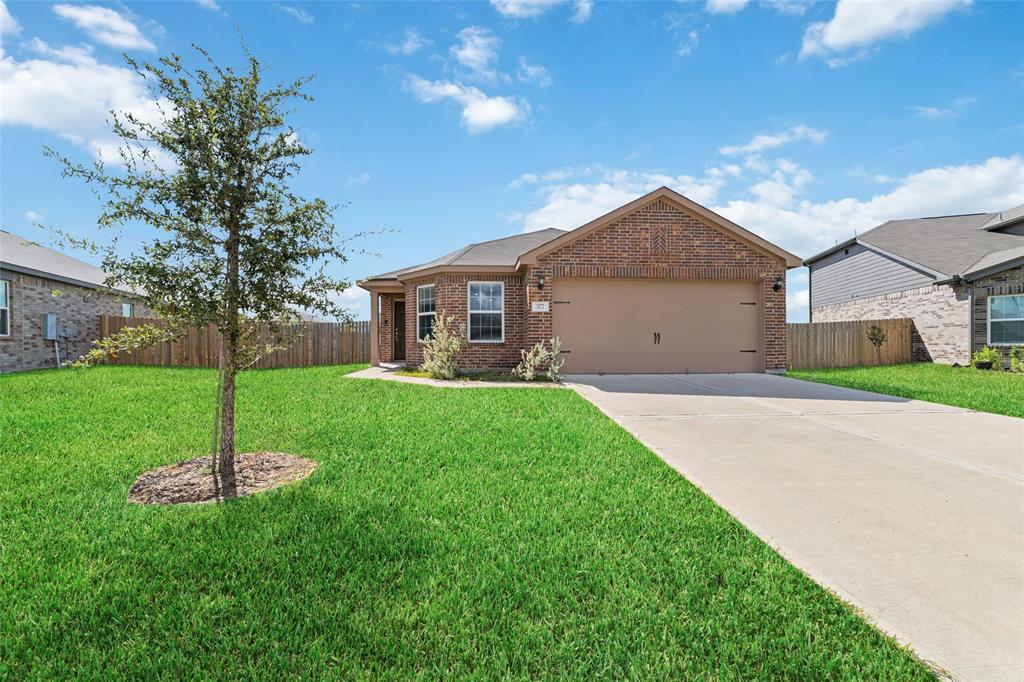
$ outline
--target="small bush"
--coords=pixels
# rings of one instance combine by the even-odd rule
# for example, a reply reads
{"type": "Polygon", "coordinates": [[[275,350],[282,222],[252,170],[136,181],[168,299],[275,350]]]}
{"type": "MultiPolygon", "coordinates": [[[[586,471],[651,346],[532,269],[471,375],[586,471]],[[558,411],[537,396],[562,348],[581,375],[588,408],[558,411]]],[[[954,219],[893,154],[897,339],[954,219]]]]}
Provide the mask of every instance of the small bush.
{"type": "Polygon", "coordinates": [[[1017,373],[1024,373],[1024,346],[1016,346],[1011,349],[1010,356],[1010,371],[1017,373]]]}
{"type": "Polygon", "coordinates": [[[887,341],[887,336],[883,329],[876,325],[871,325],[867,332],[867,338],[874,348],[878,365],[882,365],[881,352],[881,347],[887,341]]]}
{"type": "Polygon", "coordinates": [[[551,382],[558,382],[560,378],[560,370],[565,361],[560,358],[561,340],[555,337],[550,340],[550,349],[546,347],[543,341],[536,344],[529,350],[521,350],[521,361],[513,371],[513,375],[525,381],[533,381],[539,374],[544,373],[551,382]]]}
{"type": "Polygon", "coordinates": [[[1002,356],[998,349],[989,347],[985,347],[976,351],[972,356],[972,363],[976,368],[980,363],[987,362],[991,362],[991,369],[997,370],[1002,368],[1002,356]]]}
{"type": "Polygon", "coordinates": [[[423,362],[420,369],[433,378],[450,380],[456,378],[459,374],[458,356],[467,346],[465,325],[460,325],[456,330],[453,316],[447,315],[443,312],[438,312],[430,334],[423,342],[423,362]]]}

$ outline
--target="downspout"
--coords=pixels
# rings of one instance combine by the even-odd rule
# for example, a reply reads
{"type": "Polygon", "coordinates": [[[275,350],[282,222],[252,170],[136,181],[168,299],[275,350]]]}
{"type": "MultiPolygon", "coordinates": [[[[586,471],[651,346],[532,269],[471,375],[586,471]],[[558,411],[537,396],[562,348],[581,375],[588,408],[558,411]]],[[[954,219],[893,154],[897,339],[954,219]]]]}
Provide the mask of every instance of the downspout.
{"type": "Polygon", "coordinates": [[[975,296],[975,291],[972,283],[968,287],[969,296],[968,319],[968,353],[967,364],[970,365],[972,361],[974,350],[974,318],[975,296]]]}

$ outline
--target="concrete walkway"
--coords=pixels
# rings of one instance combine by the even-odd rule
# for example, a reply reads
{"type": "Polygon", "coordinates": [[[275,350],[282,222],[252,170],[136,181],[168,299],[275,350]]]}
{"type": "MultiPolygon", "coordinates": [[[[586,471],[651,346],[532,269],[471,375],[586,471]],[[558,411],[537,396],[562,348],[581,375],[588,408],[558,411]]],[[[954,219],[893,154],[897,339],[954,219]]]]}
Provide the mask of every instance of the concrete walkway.
{"type": "Polygon", "coordinates": [[[366,379],[376,379],[433,386],[447,388],[561,388],[562,384],[554,384],[549,382],[497,381],[457,380],[448,381],[422,377],[406,376],[395,373],[396,367],[383,367],[373,366],[366,369],[347,374],[345,378],[366,379]]]}
{"type": "Polygon", "coordinates": [[[772,376],[771,375],[620,375],[567,377],[571,386],[628,430],[811,577],[862,610],[873,621],[928,660],[963,680],[1024,680],[1024,420],[772,376]]]}

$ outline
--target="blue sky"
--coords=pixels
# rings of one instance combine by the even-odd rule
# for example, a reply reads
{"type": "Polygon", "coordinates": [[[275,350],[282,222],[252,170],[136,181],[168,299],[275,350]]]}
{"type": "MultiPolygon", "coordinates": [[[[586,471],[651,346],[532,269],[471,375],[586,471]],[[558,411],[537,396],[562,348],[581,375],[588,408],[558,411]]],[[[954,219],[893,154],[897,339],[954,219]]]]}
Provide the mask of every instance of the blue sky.
{"type": "MultiPolygon", "coordinates": [[[[525,0],[466,3],[203,2],[62,4],[7,2],[0,14],[2,35],[0,135],[2,228],[50,244],[54,237],[35,222],[94,237],[98,205],[87,189],[63,178],[40,150],[49,144],[82,161],[112,152],[104,121],[109,109],[150,110],[152,101],[120,57],[125,52],[144,59],[201,44],[223,63],[240,63],[241,50],[236,25],[252,51],[273,67],[271,77],[281,80],[316,73],[310,92],[317,100],[299,107],[293,120],[302,138],[315,149],[295,187],[302,193],[349,205],[337,215],[341,234],[376,230],[337,272],[353,279],[426,260],[461,246],[543,227],[573,228],[663,183],[804,257],[890,218],[997,210],[1024,202],[1024,3],[951,0],[817,3],[740,0],[658,4],[525,0]]],[[[790,319],[806,320],[806,271],[790,273],[790,319]]],[[[368,317],[366,296],[356,289],[343,297],[358,318],[368,317]]],[[[145,236],[137,229],[126,243],[145,236]]]]}

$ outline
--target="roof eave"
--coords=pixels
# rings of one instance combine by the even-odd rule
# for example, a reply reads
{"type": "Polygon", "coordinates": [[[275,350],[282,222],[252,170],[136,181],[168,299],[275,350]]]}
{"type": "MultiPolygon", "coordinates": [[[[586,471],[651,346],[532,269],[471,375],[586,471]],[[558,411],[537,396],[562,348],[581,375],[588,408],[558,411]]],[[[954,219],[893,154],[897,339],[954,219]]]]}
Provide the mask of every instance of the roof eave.
{"type": "Polygon", "coordinates": [[[1019,266],[1024,265],[1024,256],[1017,256],[996,264],[974,271],[965,272],[962,277],[965,281],[972,282],[997,273],[1002,272],[1008,269],[1019,266]]]}
{"type": "Polygon", "coordinates": [[[115,288],[100,284],[77,279],[5,262],[0,262],[0,270],[6,270],[11,271],[82,287],[102,291],[109,293],[114,294],[136,297],[142,296],[142,294],[122,289],[115,288]]]}
{"type": "Polygon", "coordinates": [[[858,237],[852,237],[825,250],[806,259],[801,263],[805,266],[809,266],[813,263],[831,254],[855,244],[859,243],[858,237]]]}

